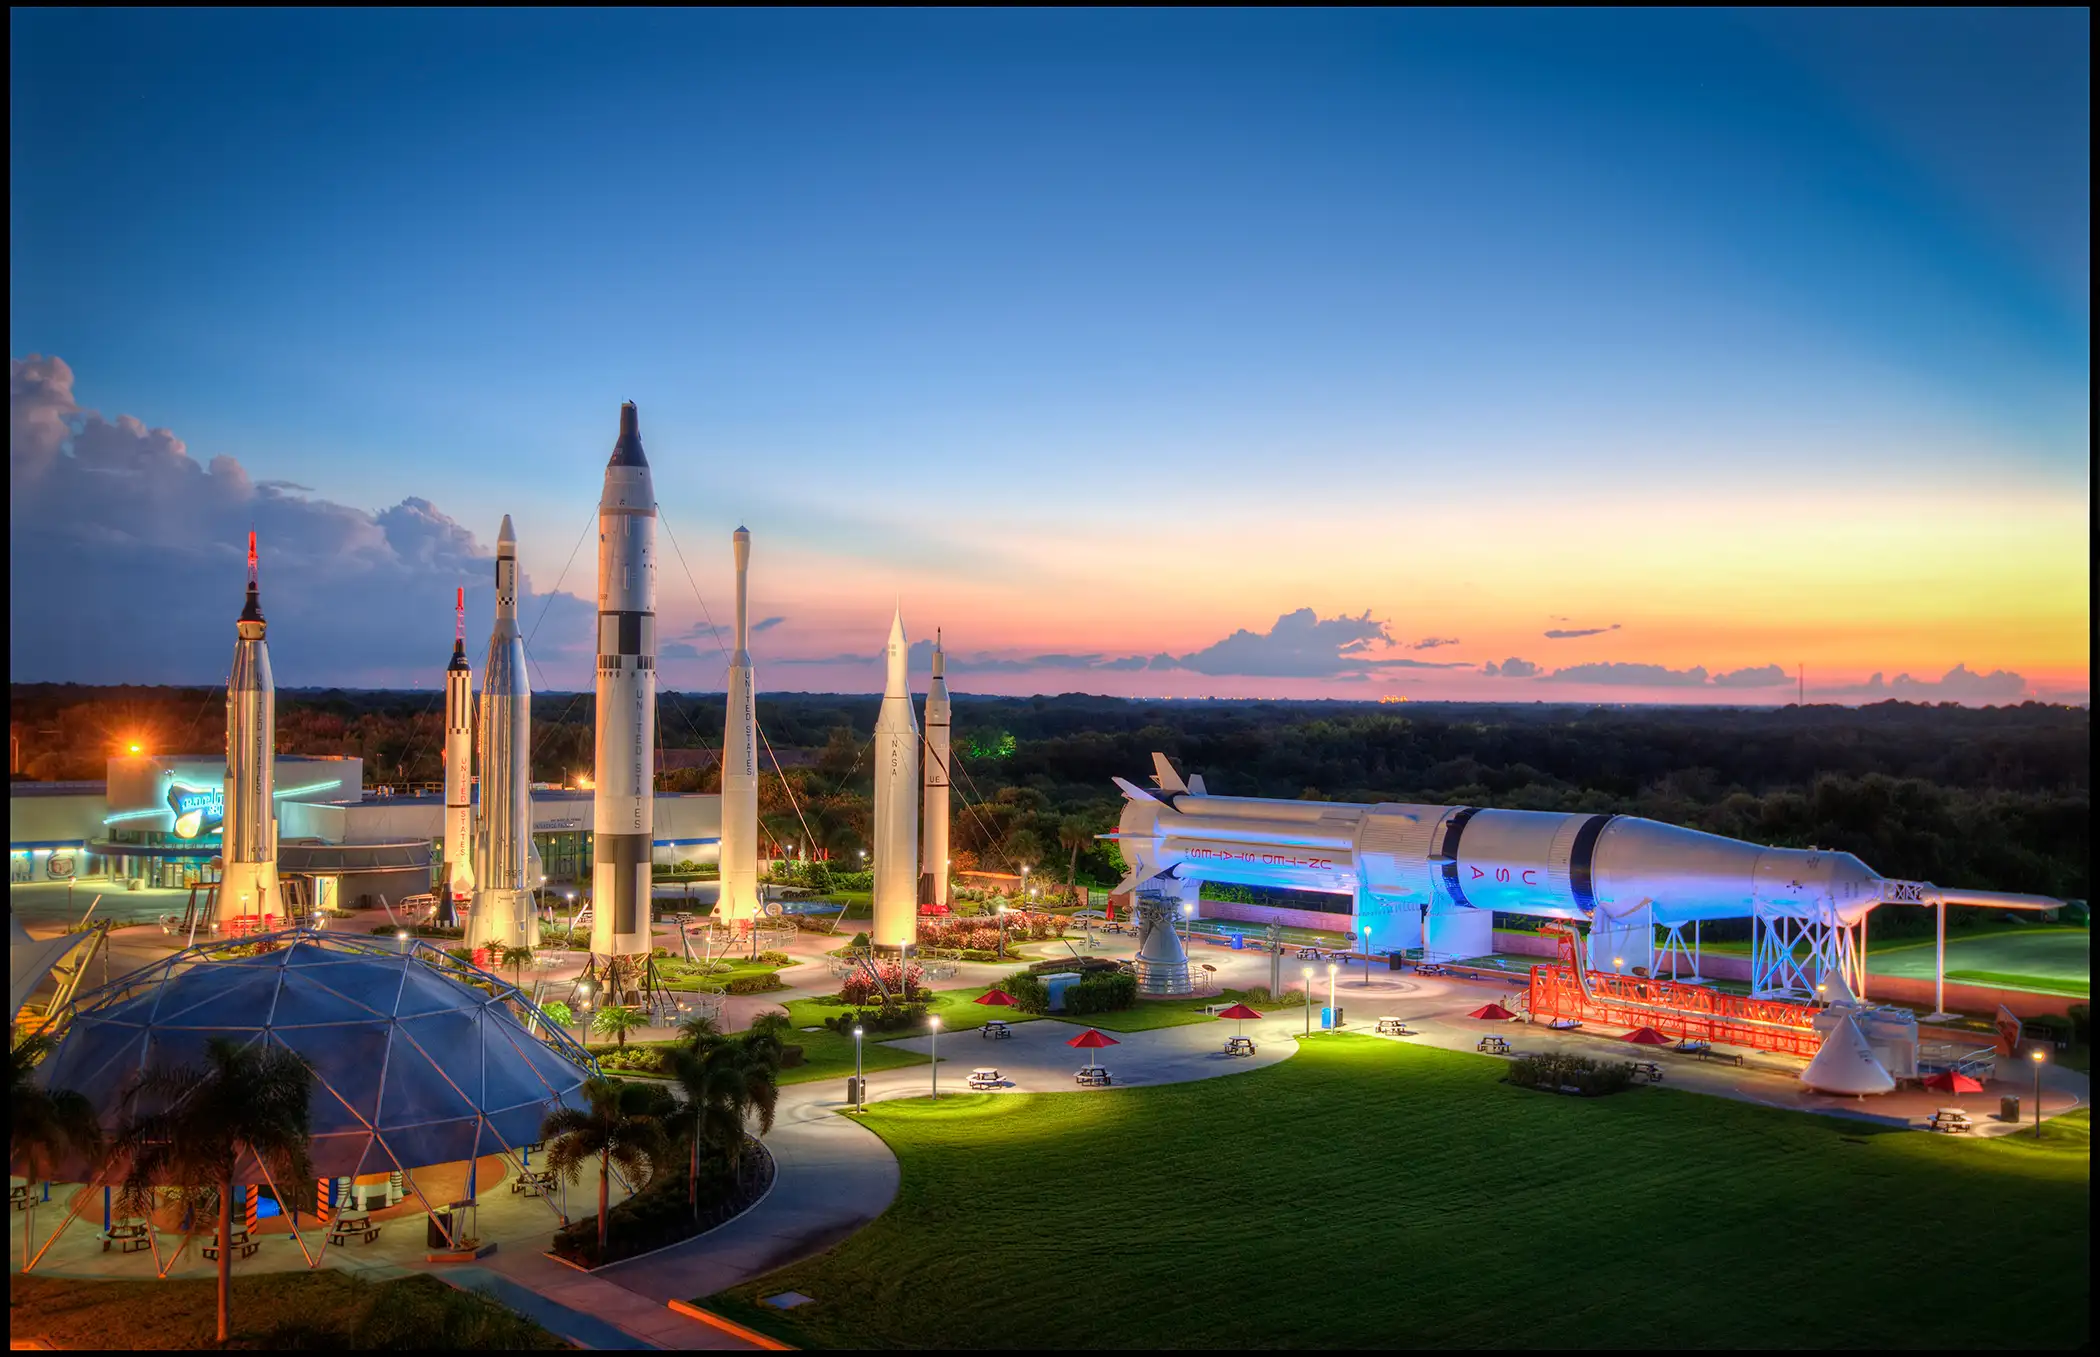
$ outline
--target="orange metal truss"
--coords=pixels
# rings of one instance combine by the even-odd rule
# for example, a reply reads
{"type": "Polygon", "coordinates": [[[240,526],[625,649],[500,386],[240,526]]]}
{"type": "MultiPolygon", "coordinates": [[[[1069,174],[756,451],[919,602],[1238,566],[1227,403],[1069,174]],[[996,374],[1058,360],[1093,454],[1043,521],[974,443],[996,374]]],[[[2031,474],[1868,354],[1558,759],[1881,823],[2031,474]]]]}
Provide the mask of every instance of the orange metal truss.
{"type": "Polygon", "coordinates": [[[1588,970],[1580,962],[1572,933],[1561,932],[1562,964],[1533,966],[1529,994],[1529,1010],[1534,1021],[1569,1019],[1635,1028],[1646,1025],[1682,1039],[1694,1039],[1813,1057],[1823,1039],[1813,1026],[1815,1007],[1783,1001],[1755,999],[1664,979],[1630,977],[1588,970]]]}

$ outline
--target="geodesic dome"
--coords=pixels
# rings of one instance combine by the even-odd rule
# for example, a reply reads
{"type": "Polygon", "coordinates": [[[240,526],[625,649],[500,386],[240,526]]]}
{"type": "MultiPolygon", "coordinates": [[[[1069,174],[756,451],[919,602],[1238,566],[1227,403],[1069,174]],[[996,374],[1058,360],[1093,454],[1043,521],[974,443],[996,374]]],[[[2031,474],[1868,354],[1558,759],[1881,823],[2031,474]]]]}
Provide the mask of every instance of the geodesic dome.
{"type": "Polygon", "coordinates": [[[318,1176],[345,1176],[459,1161],[535,1143],[547,1112],[570,1102],[586,1077],[588,1056],[509,985],[420,943],[409,951],[368,940],[298,932],[262,955],[230,955],[240,944],[206,943],[149,965],[76,1002],[58,1047],[37,1069],[40,1083],[85,1094],[108,1125],[113,1123],[135,1078],[147,1068],[202,1064],[209,1039],[272,1043],[295,1052],[314,1073],[311,1156],[318,1176]],[[520,1015],[549,1034],[535,1036],[520,1015]],[[455,976],[476,977],[486,989],[455,976]]]}

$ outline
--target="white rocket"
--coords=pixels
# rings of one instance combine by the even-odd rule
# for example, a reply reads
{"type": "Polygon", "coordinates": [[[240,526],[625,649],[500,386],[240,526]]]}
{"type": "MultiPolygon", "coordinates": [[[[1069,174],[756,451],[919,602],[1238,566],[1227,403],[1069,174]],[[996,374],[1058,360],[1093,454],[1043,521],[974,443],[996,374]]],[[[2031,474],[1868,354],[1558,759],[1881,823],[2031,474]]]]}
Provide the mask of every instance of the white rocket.
{"type": "Polygon", "coordinates": [[[464,588],[457,592],[455,646],[446,674],[444,770],[445,801],[444,852],[446,867],[445,900],[451,911],[470,904],[474,886],[473,849],[472,764],[473,758],[471,669],[464,648],[464,588]]]}
{"type": "Polygon", "coordinates": [[[899,613],[894,616],[886,651],[886,685],[874,732],[873,867],[873,945],[886,948],[905,948],[916,944],[918,861],[919,738],[908,693],[907,647],[899,613]]]}
{"type": "Polygon", "coordinates": [[[937,905],[947,904],[949,883],[950,775],[951,721],[949,696],[945,679],[944,653],[938,629],[931,660],[932,672],[924,709],[925,755],[924,780],[924,851],[919,898],[937,905]]]}
{"type": "Polygon", "coordinates": [[[266,623],[259,606],[258,560],[255,534],[251,530],[248,547],[246,602],[237,622],[238,637],[227,689],[227,769],[223,788],[222,873],[215,909],[216,921],[281,914],[276,858],[277,831],[274,810],[274,685],[266,642],[266,623]]]}
{"type": "Polygon", "coordinates": [[[630,401],[621,407],[620,433],[607,466],[599,513],[598,592],[592,953],[597,956],[647,954],[651,946],[651,895],[656,673],[654,532],[657,506],[639,432],[636,406],[630,401]]]}
{"type": "Polygon", "coordinates": [[[517,624],[518,549],[510,517],[506,514],[499,530],[495,568],[495,618],[483,680],[480,719],[480,801],[474,869],[475,888],[465,938],[468,947],[538,944],[538,915],[532,889],[537,883],[532,864],[530,777],[530,689],[523,638],[517,624]]]}
{"type": "Polygon", "coordinates": [[[749,652],[747,582],[751,535],[741,526],[732,536],[736,574],[736,644],[728,667],[721,791],[720,893],[717,914],[727,920],[751,919],[759,913],[756,740],[752,659],[749,652]]]}

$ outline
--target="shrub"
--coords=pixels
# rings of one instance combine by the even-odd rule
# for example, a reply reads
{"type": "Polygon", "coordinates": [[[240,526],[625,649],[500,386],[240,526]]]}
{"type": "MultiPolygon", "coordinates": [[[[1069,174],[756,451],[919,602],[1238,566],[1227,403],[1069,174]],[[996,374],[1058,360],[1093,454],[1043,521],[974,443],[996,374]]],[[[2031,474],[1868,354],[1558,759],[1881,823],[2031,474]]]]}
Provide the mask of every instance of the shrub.
{"type": "Polygon", "coordinates": [[[909,1004],[887,1004],[878,1008],[852,1011],[826,1017],[823,1024],[834,1031],[849,1034],[856,1025],[867,1031],[885,1032],[925,1026],[926,1005],[922,1003],[909,1004]]]}
{"type": "Polygon", "coordinates": [[[2023,1020],[2023,1030],[2027,1035],[2045,1039],[2060,1047],[2069,1044],[2075,1029],[2074,1020],[2068,1017],[2054,1014],[2039,1014],[2023,1020]]]}
{"type": "Polygon", "coordinates": [[[669,1073],[669,1053],[658,1047],[632,1046],[624,1048],[614,1048],[597,1054],[600,1071],[660,1075],[669,1073]]]}
{"type": "Polygon", "coordinates": [[[1065,1013],[1075,1016],[1115,1011],[1132,1007],[1137,1001],[1137,979],[1131,972],[1098,972],[1086,976],[1078,983],[1066,988],[1063,996],[1065,1013]]]}
{"type": "MultiPolygon", "coordinates": [[[[464,927],[420,924],[406,927],[412,937],[427,939],[463,939],[465,935],[464,927]]],[[[403,930],[400,926],[392,924],[371,927],[370,932],[374,935],[393,935],[403,930]]]]}
{"type": "MultiPolygon", "coordinates": [[[[915,964],[905,968],[894,960],[875,963],[882,982],[880,987],[863,967],[855,970],[842,979],[839,998],[849,1004],[864,1004],[880,998],[886,990],[890,996],[900,996],[907,1001],[920,998],[929,992],[924,982],[923,971],[915,964]]],[[[776,978],[769,975],[776,987],[783,987],[776,978]]]]}
{"type": "Polygon", "coordinates": [[[1021,972],[1007,978],[998,986],[1014,997],[1013,1007],[1022,1013],[1041,1014],[1048,1012],[1049,998],[1047,988],[1039,976],[1031,972],[1021,972]]]}
{"type": "Polygon", "coordinates": [[[2090,1044],[2090,1010],[2087,1002],[2069,1005],[2068,1016],[2072,1026],[2074,1038],[2080,1044],[2090,1044]]]}
{"type": "Polygon", "coordinates": [[[759,963],[774,966],[786,966],[794,963],[794,958],[788,953],[777,950],[767,950],[760,953],[757,959],[759,963]]]}
{"type": "Polygon", "coordinates": [[[1608,1061],[1559,1053],[1543,1053],[1517,1057],[1511,1064],[1506,1080],[1518,1086],[1556,1091],[1569,1087],[1578,1089],[1586,1096],[1602,1096],[1626,1091],[1635,1085],[1632,1062],[1608,1061]]]}
{"type": "Polygon", "coordinates": [[[775,973],[767,972],[756,974],[746,974],[731,977],[724,986],[727,993],[733,995],[745,995],[761,993],[788,988],[775,973]]]}
{"type": "Polygon", "coordinates": [[[1307,997],[1303,989],[1287,989],[1283,995],[1274,995],[1264,986],[1258,986],[1243,990],[1224,989],[1221,993],[1221,999],[1242,1002],[1257,1009],[1280,1007],[1303,1006],[1307,997]]]}

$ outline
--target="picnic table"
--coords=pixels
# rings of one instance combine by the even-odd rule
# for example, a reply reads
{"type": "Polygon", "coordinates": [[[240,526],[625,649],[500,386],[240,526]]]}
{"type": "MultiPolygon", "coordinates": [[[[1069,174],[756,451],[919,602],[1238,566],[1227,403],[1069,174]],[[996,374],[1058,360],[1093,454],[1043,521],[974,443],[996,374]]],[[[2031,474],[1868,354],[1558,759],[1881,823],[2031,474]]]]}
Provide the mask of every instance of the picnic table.
{"type": "Polygon", "coordinates": [[[1256,1042],[1251,1038],[1237,1035],[1227,1039],[1224,1050],[1228,1056],[1254,1056],[1257,1052],[1256,1042]]]}
{"type": "Polygon", "coordinates": [[[11,1185],[10,1194],[10,1205],[13,1210],[23,1210],[27,1208],[30,1202],[29,1194],[27,1185],[11,1185]]]}
{"type": "Polygon", "coordinates": [[[1579,1020],[1572,1018],[1563,1018],[1553,1020],[1547,1024],[1549,1030],[1564,1031],[1578,1029],[1583,1025],[1579,1020]]]}
{"type": "Polygon", "coordinates": [[[994,1067],[979,1067],[973,1069],[967,1079],[967,1086],[974,1090],[987,1090],[1003,1086],[1005,1080],[1001,1071],[994,1067]]]}
{"type": "Polygon", "coordinates": [[[369,1215],[361,1216],[339,1216],[331,1223],[326,1242],[330,1244],[347,1245],[354,1242],[370,1243],[376,1241],[381,1232],[381,1227],[372,1226],[369,1215]]]}
{"type": "Polygon", "coordinates": [[[523,1194],[533,1196],[542,1196],[555,1185],[555,1176],[552,1171],[540,1170],[525,1170],[513,1179],[509,1187],[513,1194],[523,1194]]]}
{"type": "MultiPolygon", "coordinates": [[[[251,1239],[245,1229],[234,1229],[229,1232],[227,1242],[229,1247],[238,1251],[239,1258],[246,1259],[253,1256],[261,1248],[261,1241],[251,1239]]],[[[203,1256],[209,1260],[217,1260],[220,1255],[216,1240],[203,1246],[203,1256]]]]}
{"type": "Polygon", "coordinates": [[[981,1037],[989,1039],[1008,1039],[1012,1036],[1009,1024],[1005,1020],[987,1020],[981,1027],[980,1032],[981,1037]]]}
{"type": "Polygon", "coordinates": [[[1973,1121],[1962,1108],[1940,1108],[1927,1118],[1928,1128],[1935,1131],[1950,1133],[1967,1133],[1973,1129],[1973,1121]]]}
{"type": "Polygon", "coordinates": [[[1663,1072],[1657,1063],[1650,1061],[1636,1061],[1630,1063],[1637,1076],[1645,1077],[1650,1083],[1658,1083],[1663,1081],[1663,1072]]]}
{"type": "Polygon", "coordinates": [[[1507,1039],[1500,1036],[1490,1035],[1481,1037],[1475,1048],[1480,1052],[1496,1054],[1507,1054],[1511,1050],[1507,1039]]]}
{"type": "Polygon", "coordinates": [[[1438,976],[1450,974],[1448,968],[1439,964],[1423,962],[1416,965],[1416,972],[1421,975],[1438,976]]]}
{"type": "Polygon", "coordinates": [[[1110,1073],[1105,1067],[1094,1066],[1081,1069],[1075,1072],[1075,1080],[1081,1087],[1107,1087],[1112,1083],[1110,1073]]]}
{"type": "Polygon", "coordinates": [[[121,1254],[148,1249],[151,1245],[149,1225],[142,1219],[135,1218],[116,1221],[102,1237],[102,1250],[107,1253],[114,1243],[121,1254]]]}
{"type": "Polygon", "coordinates": [[[1695,1056],[1703,1060],[1717,1060],[1731,1063],[1739,1067],[1743,1065],[1743,1057],[1737,1053],[1715,1052],[1710,1041],[1687,1038],[1671,1049],[1679,1053],[1695,1056]]]}
{"type": "Polygon", "coordinates": [[[1401,1018],[1393,1016],[1382,1016],[1377,1019],[1375,1031],[1379,1034],[1404,1036],[1413,1034],[1401,1018]]]}

